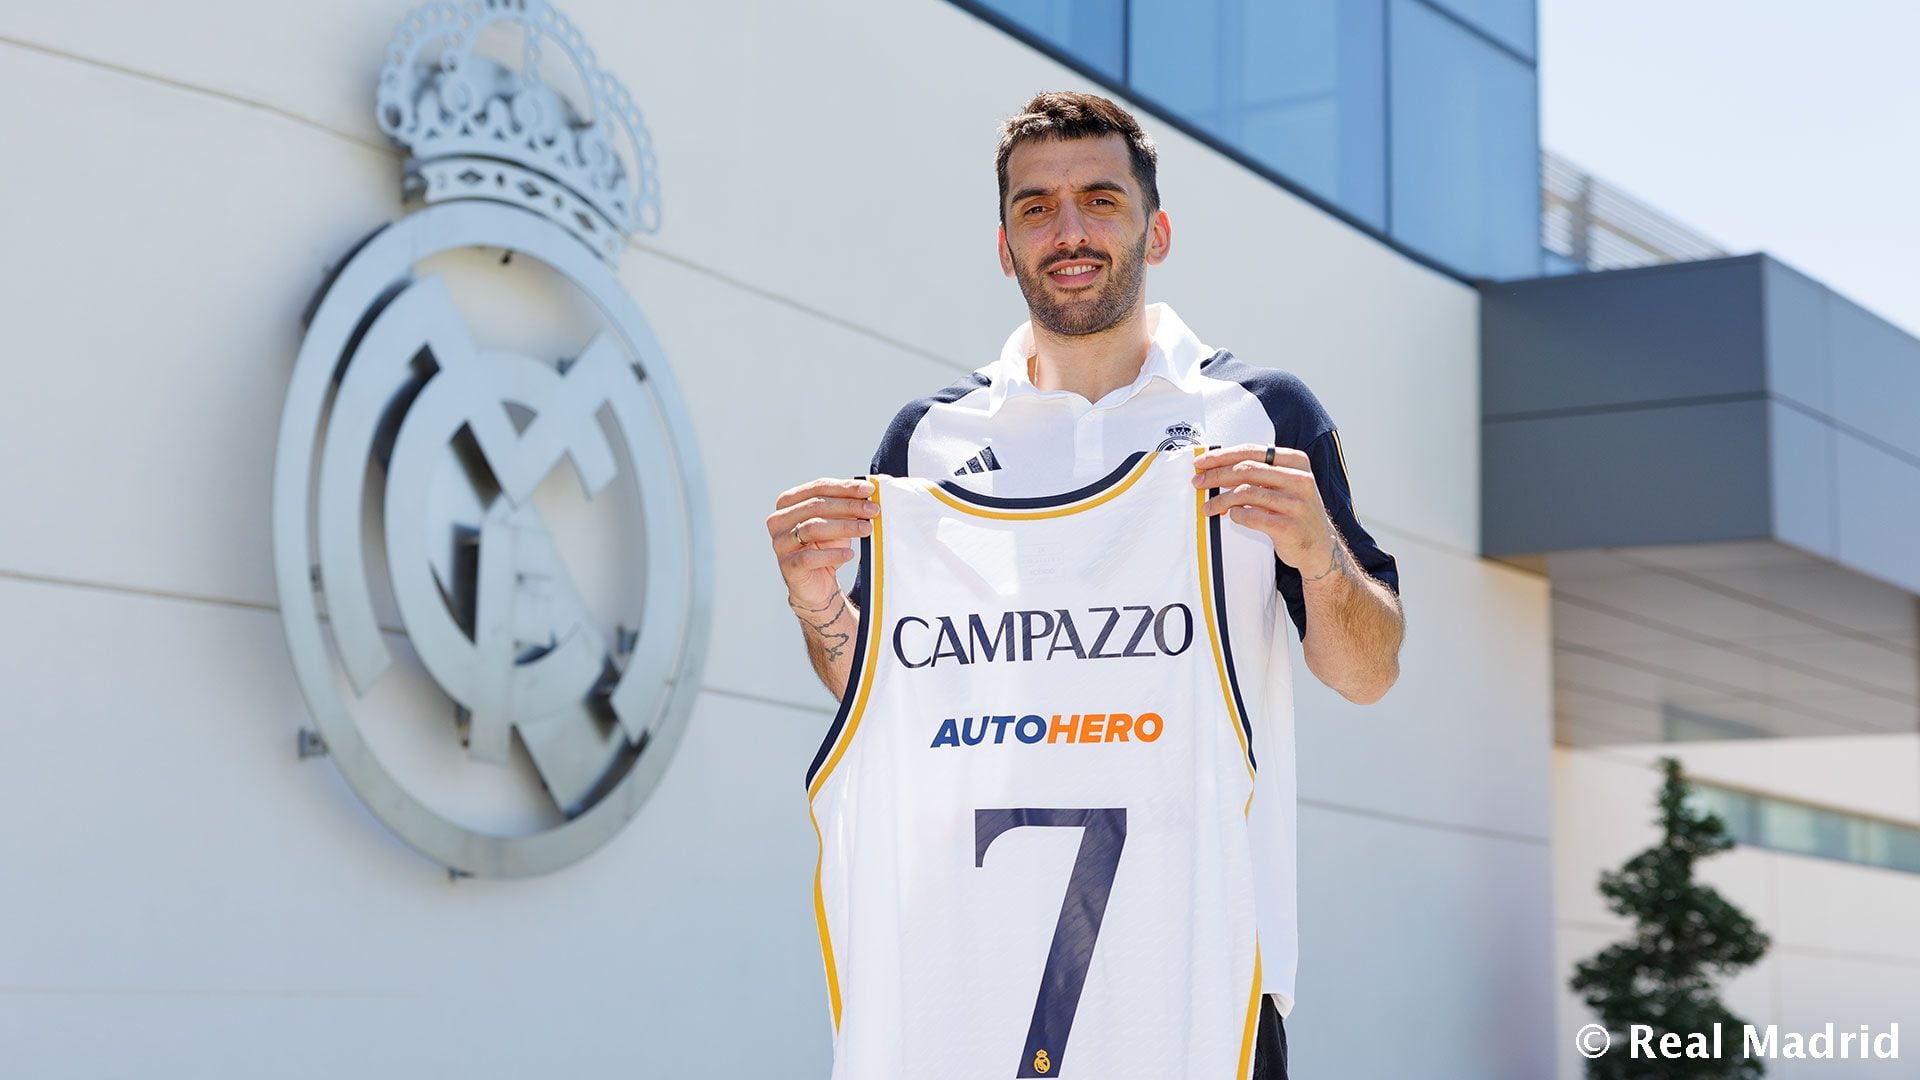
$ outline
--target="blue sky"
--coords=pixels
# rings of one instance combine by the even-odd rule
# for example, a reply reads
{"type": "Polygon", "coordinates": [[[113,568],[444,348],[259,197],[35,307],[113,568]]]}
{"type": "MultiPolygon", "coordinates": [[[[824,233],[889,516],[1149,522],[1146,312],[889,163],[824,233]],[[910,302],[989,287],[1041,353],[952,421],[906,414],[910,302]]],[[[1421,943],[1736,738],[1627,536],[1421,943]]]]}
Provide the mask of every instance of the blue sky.
{"type": "Polygon", "coordinates": [[[1920,337],[1920,62],[1920,3],[1915,0],[1838,0],[1823,4],[1761,0],[1539,0],[1542,145],[1736,253],[1764,250],[1920,337]]]}

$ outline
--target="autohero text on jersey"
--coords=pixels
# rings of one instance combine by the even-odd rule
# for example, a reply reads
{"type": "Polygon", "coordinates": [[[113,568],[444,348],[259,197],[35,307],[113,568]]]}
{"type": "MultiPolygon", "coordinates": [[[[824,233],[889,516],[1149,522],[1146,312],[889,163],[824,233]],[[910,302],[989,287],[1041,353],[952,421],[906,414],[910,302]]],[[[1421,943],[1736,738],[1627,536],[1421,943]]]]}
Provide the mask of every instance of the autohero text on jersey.
{"type": "Polygon", "coordinates": [[[1154,743],[1165,729],[1163,718],[1156,712],[1129,713],[1111,712],[1107,713],[1052,714],[1050,718],[1035,714],[1007,714],[944,718],[931,742],[931,748],[971,746],[987,743],[999,745],[1010,741],[1027,744],[1048,743],[1088,744],[1122,742],[1154,743]]]}
{"type": "Polygon", "coordinates": [[[909,669],[934,667],[943,661],[959,664],[1051,660],[1062,653],[1079,660],[1178,656],[1188,649],[1194,641],[1194,615],[1186,604],[1177,602],[1158,607],[1149,604],[1087,607],[1078,617],[1069,609],[1035,609],[955,616],[903,616],[897,619],[891,634],[892,647],[901,665],[909,669]]]}

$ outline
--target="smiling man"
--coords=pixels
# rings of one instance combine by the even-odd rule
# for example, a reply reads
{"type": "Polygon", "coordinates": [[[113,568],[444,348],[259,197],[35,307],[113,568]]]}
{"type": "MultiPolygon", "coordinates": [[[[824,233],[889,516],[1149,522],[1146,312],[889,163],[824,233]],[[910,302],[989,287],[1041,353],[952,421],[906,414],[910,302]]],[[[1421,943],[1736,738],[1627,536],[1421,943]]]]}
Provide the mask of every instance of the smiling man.
{"type": "MultiPolygon", "coordinates": [[[[1337,432],[1325,409],[1297,377],[1205,344],[1168,306],[1145,301],[1145,272],[1169,257],[1173,228],[1159,197],[1154,143],[1125,110],[1102,96],[1063,92],[1039,94],[1004,125],[996,156],[1001,222],[996,239],[1001,270],[1018,282],[1031,317],[1011,334],[996,361],[899,410],[880,441],[870,473],[970,480],[1000,497],[1049,496],[1079,488],[1108,475],[1134,452],[1203,444],[1219,447],[1196,456],[1194,486],[1221,489],[1205,508],[1265,542],[1235,545],[1222,567],[1229,627],[1259,764],[1248,818],[1264,988],[1251,1075],[1276,1080],[1286,1077],[1284,1016],[1292,1008],[1297,955],[1294,730],[1290,661],[1281,610],[1300,634],[1307,668],[1322,681],[1356,704],[1377,701],[1396,680],[1403,627],[1395,559],[1377,545],[1356,518],[1337,432]]],[[[873,485],[863,480],[819,479],[784,492],[766,524],[816,672],[831,693],[844,697],[866,581],[844,596],[835,571],[855,556],[853,540],[872,534],[873,485]]]]}

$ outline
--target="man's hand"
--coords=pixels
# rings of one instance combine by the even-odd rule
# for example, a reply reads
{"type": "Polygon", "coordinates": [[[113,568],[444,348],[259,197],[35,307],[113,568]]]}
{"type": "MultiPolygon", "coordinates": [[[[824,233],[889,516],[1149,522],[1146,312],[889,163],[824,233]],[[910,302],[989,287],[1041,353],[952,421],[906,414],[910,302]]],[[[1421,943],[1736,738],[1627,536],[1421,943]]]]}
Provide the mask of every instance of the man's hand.
{"type": "Polygon", "coordinates": [[[1307,455],[1300,450],[1249,444],[1207,451],[1195,458],[1195,488],[1221,488],[1204,506],[1209,515],[1223,514],[1268,536],[1279,559],[1300,572],[1308,630],[1301,641],[1306,665],[1321,681],[1355,703],[1368,704],[1381,698],[1398,678],[1398,651],[1404,636],[1404,619],[1398,596],[1359,567],[1327,513],[1307,455]]]}
{"type": "Polygon", "coordinates": [[[810,660],[823,683],[837,696],[843,693],[851,666],[852,637],[858,626],[858,610],[843,594],[837,579],[837,569],[855,557],[852,539],[869,535],[879,510],[872,481],[824,478],[782,492],[766,521],[772,546],[788,591],[788,603],[803,624],[810,660]]]}
{"type": "Polygon", "coordinates": [[[1341,547],[1320,495],[1307,454],[1297,449],[1250,444],[1207,451],[1195,458],[1195,488],[1223,488],[1205,504],[1209,516],[1225,512],[1234,521],[1256,529],[1268,537],[1281,560],[1301,573],[1303,582],[1323,578],[1334,569],[1341,547]],[[1273,453],[1272,465],[1265,462],[1270,448],[1273,453]]]}

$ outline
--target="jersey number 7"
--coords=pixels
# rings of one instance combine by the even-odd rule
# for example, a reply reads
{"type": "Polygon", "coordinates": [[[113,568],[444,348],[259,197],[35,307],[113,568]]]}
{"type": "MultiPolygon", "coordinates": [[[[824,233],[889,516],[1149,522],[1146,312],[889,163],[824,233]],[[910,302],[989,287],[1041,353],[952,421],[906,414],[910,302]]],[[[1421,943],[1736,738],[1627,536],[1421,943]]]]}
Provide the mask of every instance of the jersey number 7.
{"type": "Polygon", "coordinates": [[[1083,828],[1083,833],[1053,936],[1016,1078],[1058,1077],[1127,832],[1127,811],[1123,808],[1088,809],[1018,808],[975,810],[976,868],[983,866],[987,849],[1001,834],[1022,826],[1083,828]]]}

